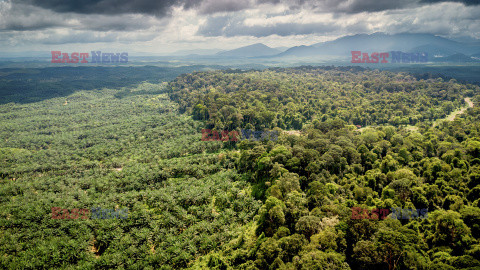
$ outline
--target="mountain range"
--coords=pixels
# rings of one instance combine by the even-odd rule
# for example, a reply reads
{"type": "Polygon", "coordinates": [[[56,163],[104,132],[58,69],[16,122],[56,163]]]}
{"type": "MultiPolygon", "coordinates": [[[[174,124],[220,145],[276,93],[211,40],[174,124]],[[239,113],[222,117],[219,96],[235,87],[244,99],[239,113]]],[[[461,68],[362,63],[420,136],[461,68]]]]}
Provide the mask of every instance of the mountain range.
{"type": "Polygon", "coordinates": [[[361,34],[342,37],[332,41],[323,42],[310,45],[304,45],[292,47],[282,52],[260,43],[218,53],[214,56],[221,57],[249,58],[256,57],[281,58],[287,58],[329,56],[336,56],[351,57],[351,51],[374,52],[385,52],[398,51],[414,53],[417,52],[427,52],[430,61],[463,62],[480,62],[478,58],[480,51],[480,40],[475,40],[467,42],[457,41],[429,34],[397,34],[391,35],[383,33],[376,33],[372,34],[361,34]]]}
{"type": "Polygon", "coordinates": [[[234,57],[253,57],[270,56],[277,55],[281,53],[281,51],[273,48],[271,48],[261,43],[258,43],[242,47],[232,50],[220,52],[215,55],[221,56],[234,57]]]}
{"type": "MultiPolygon", "coordinates": [[[[253,62],[272,61],[288,61],[298,59],[306,60],[315,63],[319,61],[329,61],[333,59],[342,59],[349,62],[352,56],[351,51],[357,51],[366,52],[370,54],[374,52],[383,53],[381,52],[401,51],[406,53],[427,52],[429,62],[480,62],[480,40],[471,38],[450,39],[430,34],[414,34],[408,33],[396,34],[375,33],[344,36],[334,40],[330,41],[292,47],[277,47],[273,48],[261,43],[257,43],[230,50],[225,50],[217,48],[203,49],[194,49],[178,51],[167,55],[132,51],[129,56],[133,60],[142,57],[161,57],[163,62],[173,59],[181,59],[191,61],[202,60],[222,62],[226,59],[247,60],[257,60],[253,62]]],[[[49,51],[32,51],[30,52],[0,52],[0,58],[43,58],[47,59],[52,56],[49,51]]]]}

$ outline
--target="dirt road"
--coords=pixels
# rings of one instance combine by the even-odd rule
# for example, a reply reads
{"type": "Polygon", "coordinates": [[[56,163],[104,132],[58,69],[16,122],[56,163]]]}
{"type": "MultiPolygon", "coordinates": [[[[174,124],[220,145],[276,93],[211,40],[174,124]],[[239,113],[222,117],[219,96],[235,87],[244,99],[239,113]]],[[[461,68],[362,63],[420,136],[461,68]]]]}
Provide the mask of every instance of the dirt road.
{"type": "Polygon", "coordinates": [[[468,106],[460,109],[453,112],[445,118],[444,119],[440,119],[434,122],[433,127],[434,127],[440,123],[440,121],[446,120],[449,121],[453,121],[457,115],[464,113],[470,106],[470,108],[474,107],[474,104],[469,97],[464,99],[468,106]]]}

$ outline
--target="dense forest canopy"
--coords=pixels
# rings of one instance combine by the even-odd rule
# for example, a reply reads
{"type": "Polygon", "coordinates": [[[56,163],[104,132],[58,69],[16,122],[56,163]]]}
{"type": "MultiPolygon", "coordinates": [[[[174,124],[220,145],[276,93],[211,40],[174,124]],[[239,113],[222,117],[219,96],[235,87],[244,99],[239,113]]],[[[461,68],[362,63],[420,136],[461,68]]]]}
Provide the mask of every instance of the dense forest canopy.
{"type": "Polygon", "coordinates": [[[478,86],[459,84],[455,80],[425,79],[409,74],[345,67],[300,67],[288,69],[278,68],[259,71],[214,71],[183,74],[169,83],[143,83],[118,89],[92,89],[67,93],[29,103],[4,103],[0,107],[0,268],[9,269],[184,269],[478,269],[480,265],[480,90],[478,86]],[[128,219],[51,219],[51,207],[66,209],[101,207],[111,209],[128,209],[128,219]],[[202,141],[201,129],[222,130],[275,130],[281,132],[277,140],[202,141]],[[429,209],[426,218],[397,219],[390,215],[383,219],[351,219],[353,209],[429,209]],[[451,121],[447,116],[468,106],[451,121]],[[473,109],[465,101],[466,97],[474,103],[473,109]]]}
{"type": "Polygon", "coordinates": [[[290,69],[278,68],[261,71],[241,72],[230,71],[200,72],[182,75],[169,84],[170,97],[179,103],[181,112],[187,111],[194,119],[207,120],[207,124],[213,127],[232,129],[242,127],[261,129],[278,127],[284,129],[301,129],[305,123],[319,123],[337,120],[344,123],[364,126],[389,124],[395,126],[423,123],[444,117],[463,104],[463,97],[470,96],[479,89],[478,86],[460,84],[453,80],[445,82],[441,79],[418,80],[413,75],[374,70],[368,70],[356,67],[326,68],[301,67],[290,69]]]}

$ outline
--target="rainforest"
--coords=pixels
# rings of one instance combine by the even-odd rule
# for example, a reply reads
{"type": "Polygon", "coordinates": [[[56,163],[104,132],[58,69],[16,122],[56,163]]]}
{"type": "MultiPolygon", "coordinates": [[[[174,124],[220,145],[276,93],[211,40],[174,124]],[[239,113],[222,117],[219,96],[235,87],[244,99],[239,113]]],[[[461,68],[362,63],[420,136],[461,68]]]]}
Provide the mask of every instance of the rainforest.
{"type": "Polygon", "coordinates": [[[218,69],[205,66],[160,67],[81,67],[5,68],[0,71],[0,269],[359,269],[480,269],[480,86],[432,75],[349,66],[306,66],[258,69],[218,69]],[[127,213],[120,218],[88,218],[87,210],[92,208],[127,213]],[[238,140],[202,140],[206,129],[217,135],[227,131],[239,136],[238,140]],[[245,136],[244,129],[256,134],[277,134],[274,140],[266,136],[245,136]]]}

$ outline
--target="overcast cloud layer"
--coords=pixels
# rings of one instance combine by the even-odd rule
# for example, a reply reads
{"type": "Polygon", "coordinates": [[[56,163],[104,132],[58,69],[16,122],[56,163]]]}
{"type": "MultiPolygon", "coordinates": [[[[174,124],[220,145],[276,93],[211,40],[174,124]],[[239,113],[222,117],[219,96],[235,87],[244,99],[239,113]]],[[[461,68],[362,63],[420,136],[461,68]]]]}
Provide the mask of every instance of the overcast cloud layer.
{"type": "Polygon", "coordinates": [[[383,32],[392,34],[405,32],[412,33],[429,33],[446,37],[469,37],[480,38],[480,0],[447,1],[435,0],[298,0],[291,1],[279,0],[164,0],[160,1],[142,0],[0,0],[0,51],[39,50],[89,50],[105,48],[127,49],[136,51],[166,53],[181,49],[206,48],[219,48],[228,49],[260,42],[272,47],[281,46],[307,45],[336,38],[340,36],[363,33],[383,32]]]}

